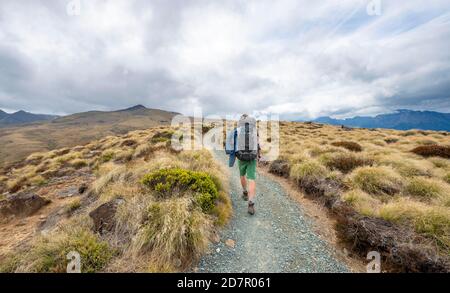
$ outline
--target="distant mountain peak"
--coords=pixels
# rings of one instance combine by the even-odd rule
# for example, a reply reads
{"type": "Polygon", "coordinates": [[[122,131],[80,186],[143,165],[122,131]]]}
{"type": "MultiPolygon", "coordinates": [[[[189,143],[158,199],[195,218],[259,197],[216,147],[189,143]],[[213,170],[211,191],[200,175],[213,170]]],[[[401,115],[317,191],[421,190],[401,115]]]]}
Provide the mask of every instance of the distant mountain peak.
{"type": "Polygon", "coordinates": [[[9,114],[1,110],[0,111],[0,127],[10,126],[31,123],[41,121],[46,121],[55,119],[57,116],[52,115],[36,114],[30,113],[23,110],[20,110],[11,114],[9,114]]]}
{"type": "Polygon", "coordinates": [[[129,108],[122,110],[120,111],[130,111],[143,110],[147,109],[146,107],[140,104],[133,106],[129,108]]]}

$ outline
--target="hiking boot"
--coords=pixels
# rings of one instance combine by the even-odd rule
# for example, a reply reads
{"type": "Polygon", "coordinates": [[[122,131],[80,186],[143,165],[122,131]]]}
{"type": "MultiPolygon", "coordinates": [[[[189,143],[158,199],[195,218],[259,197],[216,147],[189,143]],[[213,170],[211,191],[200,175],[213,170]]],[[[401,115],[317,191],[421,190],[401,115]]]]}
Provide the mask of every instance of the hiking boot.
{"type": "Polygon", "coordinates": [[[249,202],[248,207],[248,212],[250,215],[254,215],[255,213],[255,208],[254,206],[255,204],[251,202],[249,202]]]}
{"type": "Polygon", "coordinates": [[[243,200],[248,201],[248,191],[243,191],[243,192],[242,196],[243,200]]]}

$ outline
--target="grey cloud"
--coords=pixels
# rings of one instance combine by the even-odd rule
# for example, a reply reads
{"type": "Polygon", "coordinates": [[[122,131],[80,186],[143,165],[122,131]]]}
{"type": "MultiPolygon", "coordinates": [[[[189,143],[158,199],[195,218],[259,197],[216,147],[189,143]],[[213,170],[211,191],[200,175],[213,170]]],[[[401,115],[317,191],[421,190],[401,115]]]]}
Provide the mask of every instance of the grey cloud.
{"type": "Polygon", "coordinates": [[[32,1],[24,2],[4,0],[0,6],[0,108],[17,109],[60,114],[97,109],[118,109],[136,104],[188,113],[196,106],[202,106],[204,114],[262,111],[275,111],[288,118],[328,115],[351,116],[358,113],[375,114],[400,108],[420,108],[450,112],[450,29],[448,25],[450,9],[443,0],[430,6],[414,0],[407,3],[388,3],[382,16],[369,18],[362,7],[339,27],[340,21],[351,13],[360,1],[314,3],[296,0],[247,2],[241,1],[210,2],[193,0],[155,1],[82,1],[81,16],[71,17],[65,13],[65,6],[69,1],[32,1]],[[407,21],[411,15],[419,21],[407,21]]]}

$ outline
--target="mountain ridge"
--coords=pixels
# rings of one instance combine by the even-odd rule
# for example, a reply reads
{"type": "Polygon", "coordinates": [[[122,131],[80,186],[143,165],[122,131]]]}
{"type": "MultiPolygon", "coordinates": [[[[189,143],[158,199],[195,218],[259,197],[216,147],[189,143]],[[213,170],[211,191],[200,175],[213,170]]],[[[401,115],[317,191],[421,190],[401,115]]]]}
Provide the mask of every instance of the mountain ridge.
{"type": "Polygon", "coordinates": [[[399,109],[392,113],[380,114],[372,117],[370,116],[356,116],[351,118],[337,119],[327,116],[320,117],[312,121],[314,122],[335,125],[342,125],[350,127],[369,128],[381,128],[401,130],[418,129],[423,130],[446,131],[450,131],[450,113],[444,113],[432,111],[419,111],[403,109],[399,109]]]}
{"type": "Polygon", "coordinates": [[[41,114],[36,114],[21,110],[10,114],[0,109],[0,127],[13,126],[45,121],[50,121],[59,117],[55,115],[41,114]]]}

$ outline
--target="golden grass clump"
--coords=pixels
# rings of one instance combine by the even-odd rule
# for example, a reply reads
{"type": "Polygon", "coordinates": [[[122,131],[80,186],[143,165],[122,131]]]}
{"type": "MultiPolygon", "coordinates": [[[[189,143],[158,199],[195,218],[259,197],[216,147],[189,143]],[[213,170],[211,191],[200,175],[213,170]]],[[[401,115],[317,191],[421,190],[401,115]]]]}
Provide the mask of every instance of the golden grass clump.
{"type": "Polygon", "coordinates": [[[351,181],[354,186],[370,194],[379,195],[393,195],[400,192],[403,186],[403,180],[392,168],[386,167],[361,167],[354,170],[351,175],[351,181]]]}
{"type": "Polygon", "coordinates": [[[81,258],[81,271],[87,273],[97,272],[102,271],[114,254],[114,251],[109,247],[108,243],[99,239],[97,235],[93,234],[86,223],[90,223],[87,218],[76,222],[72,221],[47,235],[41,236],[37,238],[31,243],[31,247],[25,251],[8,256],[6,261],[0,267],[0,272],[13,272],[60,273],[66,272],[68,253],[72,251],[79,253],[81,258]]]}
{"type": "Polygon", "coordinates": [[[298,182],[305,180],[317,180],[325,177],[328,172],[327,169],[316,160],[310,160],[305,162],[296,164],[291,167],[290,176],[292,178],[298,182]]]}
{"type": "Polygon", "coordinates": [[[375,198],[363,191],[358,189],[353,189],[340,196],[343,200],[353,206],[357,211],[363,215],[368,216],[377,216],[378,211],[381,205],[381,202],[375,198]]]}
{"type": "Polygon", "coordinates": [[[163,265],[167,263],[175,263],[179,261],[186,263],[198,256],[206,250],[208,244],[209,234],[212,227],[212,220],[199,209],[195,208],[192,199],[188,198],[174,198],[159,202],[154,202],[147,207],[144,224],[132,241],[131,250],[136,254],[149,253],[158,257],[158,265],[163,265]]]}
{"type": "Polygon", "coordinates": [[[413,196],[424,199],[441,198],[445,197],[450,196],[450,191],[448,185],[442,182],[435,179],[420,177],[414,177],[409,179],[404,189],[405,194],[413,196]]]}
{"type": "Polygon", "coordinates": [[[410,223],[413,225],[417,232],[424,234],[437,241],[437,243],[448,251],[450,251],[450,210],[448,207],[430,206],[424,203],[416,202],[403,198],[393,202],[388,203],[381,207],[379,215],[383,218],[389,221],[403,223],[410,223]]]}

